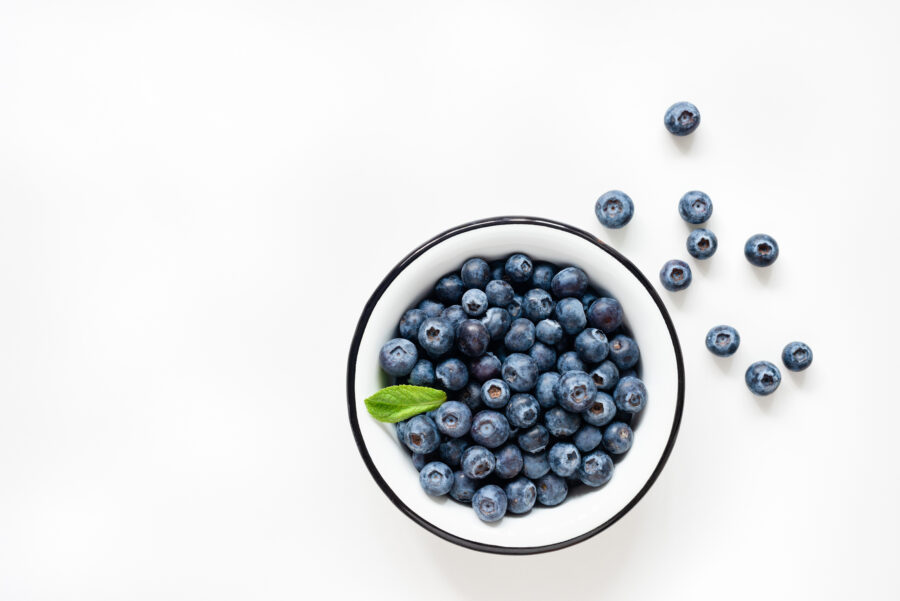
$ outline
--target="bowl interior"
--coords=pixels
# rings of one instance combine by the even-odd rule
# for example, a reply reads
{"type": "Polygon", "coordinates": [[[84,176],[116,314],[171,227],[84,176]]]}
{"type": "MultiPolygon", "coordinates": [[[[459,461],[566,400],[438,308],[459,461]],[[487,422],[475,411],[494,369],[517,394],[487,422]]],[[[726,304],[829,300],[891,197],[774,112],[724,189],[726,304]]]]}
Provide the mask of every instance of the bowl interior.
{"type": "Polygon", "coordinates": [[[359,341],[355,373],[350,381],[351,409],[357,413],[359,449],[371,459],[370,469],[390,490],[407,513],[436,533],[472,547],[498,547],[492,550],[534,549],[561,544],[600,530],[619,517],[635,503],[654,480],[670,450],[680,418],[680,380],[683,376],[679,346],[663,309],[633,266],[628,266],[586,234],[565,226],[539,220],[499,220],[466,229],[465,225],[407,258],[406,265],[373,303],[359,341]],[[622,303],[628,325],[641,350],[642,375],[648,390],[648,401],[635,432],[634,446],[617,464],[613,479],[604,487],[572,496],[554,509],[537,506],[525,516],[508,516],[493,525],[481,522],[470,507],[457,503],[448,497],[436,498],[424,494],[407,451],[398,443],[393,425],[381,423],[368,416],[363,400],[386,384],[377,359],[380,346],[393,336],[402,313],[429,293],[437,278],[458,268],[468,258],[476,256],[491,260],[505,257],[515,252],[524,252],[537,261],[549,261],[561,267],[575,265],[585,270],[593,286],[607,291],[622,303]]]}

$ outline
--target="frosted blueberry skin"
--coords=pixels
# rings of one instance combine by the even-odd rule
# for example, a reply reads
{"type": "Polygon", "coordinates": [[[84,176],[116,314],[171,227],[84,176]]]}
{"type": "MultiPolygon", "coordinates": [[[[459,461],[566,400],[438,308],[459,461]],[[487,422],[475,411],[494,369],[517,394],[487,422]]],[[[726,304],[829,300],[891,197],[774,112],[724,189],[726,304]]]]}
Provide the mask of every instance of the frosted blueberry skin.
{"type": "Polygon", "coordinates": [[[487,449],[481,446],[470,446],[463,452],[460,463],[462,472],[469,478],[475,480],[479,480],[487,477],[494,471],[496,464],[496,459],[494,454],[487,449]]]}
{"type": "Polygon", "coordinates": [[[451,358],[442,362],[436,366],[435,371],[436,380],[441,386],[450,391],[458,391],[464,388],[468,382],[468,371],[465,365],[461,360],[455,358],[451,358]]]}
{"type": "Polygon", "coordinates": [[[564,336],[564,332],[561,326],[557,321],[550,319],[545,319],[538,322],[535,331],[536,340],[552,346],[560,342],[564,336]]]}
{"type": "Polygon", "coordinates": [[[705,192],[695,190],[685,193],[679,201],[678,210],[680,215],[685,222],[692,224],[702,224],[709,220],[712,214],[713,209],[713,205],[709,196],[705,192]]]}
{"type": "Polygon", "coordinates": [[[550,433],[543,425],[536,425],[526,431],[518,433],[517,442],[520,448],[528,453],[538,453],[544,450],[550,442],[550,433]]]}
{"type": "Polygon", "coordinates": [[[570,371],[563,374],[557,384],[556,391],[557,400],[561,408],[574,413],[579,413],[586,410],[596,396],[596,386],[588,373],[581,371],[570,371]]]}
{"type": "Polygon", "coordinates": [[[712,327],[707,334],[705,342],[708,350],[717,356],[726,357],[733,355],[738,350],[740,343],[740,336],[736,329],[727,325],[720,325],[712,327]]]}
{"type": "Polygon", "coordinates": [[[485,292],[490,306],[499,307],[504,308],[510,304],[515,296],[515,292],[510,284],[504,280],[494,279],[489,282],[485,288],[485,292]]]}
{"type": "Polygon", "coordinates": [[[434,365],[431,362],[425,359],[420,359],[415,365],[409,375],[409,384],[417,386],[433,386],[435,379],[434,365]]]}
{"type": "Polygon", "coordinates": [[[471,503],[473,497],[478,487],[478,481],[467,476],[461,471],[456,471],[454,474],[453,484],[449,492],[450,496],[455,500],[462,503],[471,503]]]}
{"type": "Polygon", "coordinates": [[[527,282],[531,277],[533,270],[533,263],[527,255],[521,253],[517,253],[510,256],[507,260],[504,267],[505,273],[512,282],[521,283],[527,282]]]}
{"type": "Polygon", "coordinates": [[[576,432],[572,440],[578,450],[583,453],[589,452],[595,449],[601,444],[603,435],[603,430],[595,426],[589,424],[585,424],[576,432]]]}
{"type": "Polygon", "coordinates": [[[598,391],[610,391],[614,389],[619,379],[619,372],[617,367],[612,360],[608,359],[592,370],[589,374],[594,382],[598,391]]]}
{"type": "Polygon", "coordinates": [[[472,413],[470,408],[466,405],[458,401],[445,401],[435,412],[434,421],[439,431],[446,436],[453,438],[459,438],[468,434],[470,428],[472,423],[472,413]]]}
{"type": "Polygon", "coordinates": [[[761,396],[765,396],[773,393],[779,387],[782,377],[779,369],[773,364],[767,361],[759,361],[752,364],[745,373],[745,383],[752,393],[761,396]]]}
{"type": "Polygon", "coordinates": [[[558,438],[565,438],[572,435],[578,430],[582,423],[582,417],[578,414],[569,412],[560,407],[553,407],[545,412],[544,417],[544,422],[549,433],[558,438]]]}
{"type": "Polygon", "coordinates": [[[453,347],[455,340],[455,329],[448,320],[438,317],[429,317],[422,322],[419,329],[417,337],[420,346],[432,357],[438,357],[448,352],[453,347]]]}
{"type": "Polygon", "coordinates": [[[417,307],[425,313],[426,317],[439,317],[444,308],[444,307],[441,303],[428,299],[423,299],[417,307]]]}
{"type": "Polygon", "coordinates": [[[482,382],[499,377],[502,364],[500,360],[492,353],[487,353],[474,360],[470,363],[469,370],[470,376],[478,382],[482,382]]]}
{"type": "Polygon", "coordinates": [[[420,483],[424,491],[431,496],[442,496],[446,494],[451,490],[453,483],[453,472],[449,466],[441,462],[434,461],[425,465],[421,470],[419,476],[420,483]]]}
{"type": "Polygon", "coordinates": [[[580,300],[575,298],[564,298],[555,305],[554,312],[556,321],[561,325],[565,333],[571,335],[576,335],[585,328],[587,322],[583,306],[580,300]]]}
{"type": "Polygon", "coordinates": [[[594,398],[588,406],[582,413],[582,417],[584,421],[591,425],[600,427],[610,423],[615,416],[617,409],[616,404],[612,396],[604,392],[598,391],[594,398]]]}
{"type": "Polygon", "coordinates": [[[489,265],[484,259],[478,258],[471,258],[462,265],[460,272],[461,279],[466,288],[475,288],[484,289],[487,284],[491,279],[491,270],[489,265]]]}
{"type": "Polygon", "coordinates": [[[556,274],[551,281],[551,290],[554,296],[558,298],[571,297],[576,297],[580,298],[587,290],[588,284],[588,278],[585,272],[579,268],[575,267],[567,267],[556,274]]]}
{"type": "Polygon", "coordinates": [[[495,453],[495,474],[504,479],[512,479],[520,473],[524,465],[523,457],[520,449],[515,444],[510,444],[505,446],[495,453]]]}
{"type": "Polygon", "coordinates": [[[548,291],[551,291],[551,281],[555,274],[554,266],[544,263],[535,266],[532,275],[532,282],[535,287],[548,291]]]}
{"type": "Polygon", "coordinates": [[[507,498],[505,492],[498,485],[490,484],[479,489],[474,495],[472,501],[472,505],[476,514],[482,521],[489,522],[495,522],[501,519],[505,515],[507,508],[507,498]]]}
{"type": "Polygon", "coordinates": [[[427,318],[425,311],[418,309],[410,309],[403,314],[398,325],[398,330],[401,337],[413,341],[417,339],[419,329],[421,325],[427,318]]]}
{"type": "Polygon", "coordinates": [[[456,331],[457,347],[463,354],[469,357],[478,357],[485,353],[491,340],[491,338],[485,326],[481,321],[474,319],[466,319],[457,326],[456,331]]]}
{"type": "Polygon", "coordinates": [[[403,433],[403,442],[413,453],[422,455],[430,453],[436,450],[440,443],[440,434],[436,425],[430,417],[421,414],[411,418],[406,422],[406,426],[403,433]]]}
{"type": "Polygon", "coordinates": [[[432,454],[426,454],[412,453],[412,462],[414,467],[417,471],[421,471],[421,470],[426,464],[430,462],[432,458],[432,454]]]}
{"type": "Polygon", "coordinates": [[[645,384],[638,378],[631,375],[621,378],[614,392],[613,397],[616,407],[621,411],[625,413],[639,413],[645,406],[647,401],[648,393],[645,384]]]}
{"type": "Polygon", "coordinates": [[[587,322],[593,327],[598,328],[606,334],[610,334],[622,325],[624,317],[624,313],[620,303],[615,299],[606,297],[602,297],[591,303],[586,311],[587,322]]]}
{"type": "Polygon", "coordinates": [[[605,428],[602,443],[605,450],[614,454],[621,454],[626,452],[630,449],[633,442],[634,435],[630,426],[623,422],[614,422],[605,428]]]}
{"type": "Polygon", "coordinates": [[[504,338],[504,344],[509,351],[516,352],[524,352],[531,348],[535,341],[535,326],[531,321],[525,318],[517,318],[512,323],[504,338]]]}
{"type": "Polygon", "coordinates": [[[529,356],[534,360],[538,367],[539,372],[543,373],[554,369],[557,361],[557,355],[555,350],[551,347],[541,342],[535,342],[528,351],[529,356]]]}
{"type": "Polygon", "coordinates": [[[526,478],[519,478],[507,484],[505,491],[508,502],[508,506],[507,510],[511,513],[520,514],[526,513],[531,510],[535,503],[537,496],[537,490],[535,484],[530,480],[526,478]]]}
{"type": "Polygon", "coordinates": [[[812,363],[813,355],[811,348],[806,343],[795,341],[787,344],[784,348],[782,354],[782,360],[786,368],[791,371],[797,372],[805,370],[812,363]]]}
{"type": "Polygon", "coordinates": [[[581,332],[577,336],[574,343],[575,349],[581,359],[590,363],[598,363],[606,359],[608,352],[608,341],[606,336],[603,331],[597,328],[587,328],[581,332]]]}
{"type": "Polygon", "coordinates": [[[480,406],[481,400],[481,383],[474,381],[470,378],[470,381],[456,394],[456,400],[466,405],[469,409],[473,411],[480,406]]]}
{"type": "Polygon", "coordinates": [[[581,461],[581,455],[577,448],[574,444],[567,442],[558,442],[551,447],[548,453],[548,460],[551,470],[560,477],[568,477],[575,473],[581,461]]]}
{"type": "Polygon", "coordinates": [[[701,120],[700,112],[694,104],[685,101],[681,101],[670,106],[665,113],[664,118],[664,124],[667,130],[672,134],[678,136],[685,136],[690,134],[697,129],[701,120]]]}
{"type": "Polygon", "coordinates": [[[488,408],[497,409],[504,407],[510,399],[510,389],[506,382],[500,379],[494,378],[484,383],[481,388],[481,400],[488,408]]]}
{"type": "Polygon", "coordinates": [[[744,254],[748,261],[753,265],[759,267],[764,267],[769,266],[775,262],[779,254],[779,248],[777,243],[771,236],[764,234],[755,234],[748,239],[744,247],[744,254]]]}
{"type": "Polygon", "coordinates": [[[518,393],[512,397],[506,407],[505,413],[510,426],[516,428],[530,428],[536,424],[540,413],[540,405],[532,394],[518,393]]]}
{"type": "Polygon", "coordinates": [[[664,264],[659,273],[660,281],[664,288],[670,291],[680,291],[685,289],[690,286],[692,279],[692,273],[688,264],[680,260],[670,260],[664,264]]]}
{"type": "Polygon", "coordinates": [[[485,314],[489,304],[488,298],[485,292],[479,289],[473,288],[465,291],[461,299],[460,303],[464,311],[471,317],[480,317],[485,314]]]}
{"type": "Polygon", "coordinates": [[[442,461],[452,468],[459,468],[462,454],[469,445],[468,441],[462,438],[452,438],[440,444],[438,453],[442,461]]]}
{"type": "Polygon", "coordinates": [[[536,485],[538,502],[545,506],[554,506],[558,505],[564,501],[568,492],[568,488],[565,479],[558,476],[556,474],[548,473],[537,480],[536,485]]]}
{"type": "Polygon", "coordinates": [[[686,247],[689,254],[693,257],[700,260],[705,260],[715,254],[718,246],[717,238],[713,232],[708,229],[702,228],[692,230],[689,234],[686,243],[686,247]]]}
{"type": "Polygon", "coordinates": [[[524,317],[536,323],[551,316],[555,303],[550,293],[540,288],[534,288],[524,293],[523,300],[524,317]]]}
{"type": "Polygon", "coordinates": [[[525,317],[524,316],[524,297],[520,295],[514,295],[513,299],[506,307],[506,308],[513,320],[525,317]]]}
{"type": "Polygon", "coordinates": [[[527,355],[519,353],[514,353],[509,355],[503,363],[501,370],[502,378],[508,384],[510,389],[516,392],[526,392],[532,389],[536,383],[539,372],[537,365],[533,359],[527,355]]]}
{"type": "Polygon", "coordinates": [[[454,329],[458,327],[460,323],[469,318],[469,316],[463,309],[461,305],[455,304],[444,308],[444,309],[441,313],[440,317],[450,322],[454,329]]]}
{"type": "Polygon", "coordinates": [[[509,437],[510,431],[509,423],[504,415],[498,412],[491,410],[484,410],[477,413],[473,418],[471,423],[470,434],[473,441],[477,444],[490,449],[498,447],[507,441],[509,437]]]}
{"type": "Polygon", "coordinates": [[[532,454],[526,453],[523,457],[524,461],[523,474],[528,478],[535,480],[549,473],[550,469],[548,460],[545,452],[532,454]]]}
{"type": "Polygon", "coordinates": [[[634,204],[631,198],[625,193],[619,190],[612,190],[605,193],[599,197],[595,204],[595,214],[597,218],[604,227],[612,229],[616,229],[621,228],[628,224],[634,215],[634,204]]]}
{"type": "Polygon", "coordinates": [[[379,353],[379,363],[382,369],[388,374],[395,377],[407,376],[412,370],[418,359],[418,352],[414,344],[405,338],[393,338],[383,345],[379,353]]]}
{"type": "Polygon", "coordinates": [[[459,302],[466,288],[466,287],[459,275],[454,274],[450,274],[441,278],[436,284],[434,289],[435,297],[440,301],[446,304],[455,304],[459,302]]]}
{"type": "Polygon", "coordinates": [[[582,483],[592,487],[598,487],[607,483],[612,477],[614,470],[614,464],[611,458],[605,453],[598,450],[585,455],[582,459],[581,463],[577,471],[577,476],[582,483]]]}
{"type": "Polygon", "coordinates": [[[505,335],[511,326],[512,318],[506,309],[498,307],[489,307],[481,320],[487,330],[489,335],[492,340],[502,340],[505,335]]]}
{"type": "Polygon", "coordinates": [[[557,404],[556,387],[560,378],[560,374],[556,372],[545,372],[539,376],[535,390],[535,397],[542,409],[547,409],[557,404]]]}
{"type": "Polygon", "coordinates": [[[638,363],[640,356],[639,348],[636,342],[630,337],[623,334],[618,334],[609,341],[609,357],[620,371],[620,377],[624,377],[626,374],[622,373],[622,370],[627,370],[634,367],[638,363]]]}
{"type": "Polygon", "coordinates": [[[584,364],[576,351],[568,351],[559,356],[557,363],[557,370],[561,375],[571,371],[584,371],[584,364]]]}

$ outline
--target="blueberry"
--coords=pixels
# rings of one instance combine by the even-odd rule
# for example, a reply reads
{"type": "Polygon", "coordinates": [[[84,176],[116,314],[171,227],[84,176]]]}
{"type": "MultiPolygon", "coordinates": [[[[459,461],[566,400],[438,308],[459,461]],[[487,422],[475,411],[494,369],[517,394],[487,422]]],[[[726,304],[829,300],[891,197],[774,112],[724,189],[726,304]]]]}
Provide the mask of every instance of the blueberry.
{"type": "Polygon", "coordinates": [[[447,494],[453,486],[453,473],[450,467],[441,462],[434,461],[425,465],[420,472],[419,476],[420,484],[427,494],[434,496],[441,496],[447,494]]]}
{"type": "Polygon", "coordinates": [[[435,297],[440,301],[446,304],[454,304],[459,302],[466,288],[461,278],[455,274],[450,274],[441,278],[436,284],[434,290],[435,297]]]}
{"type": "Polygon", "coordinates": [[[539,424],[527,430],[520,432],[517,437],[517,443],[521,449],[529,453],[536,453],[544,450],[549,443],[550,437],[549,431],[543,426],[539,424]]]}
{"type": "Polygon", "coordinates": [[[508,350],[516,352],[525,352],[535,343],[535,325],[529,320],[524,318],[520,318],[513,321],[504,339],[504,342],[508,350]]]}
{"type": "Polygon", "coordinates": [[[399,323],[398,330],[401,337],[410,340],[415,341],[417,337],[419,328],[427,317],[424,310],[418,309],[410,309],[403,314],[399,323]]]}
{"type": "Polygon", "coordinates": [[[493,453],[487,449],[481,446],[469,446],[463,453],[460,463],[462,472],[469,478],[478,480],[485,478],[495,471],[496,459],[493,453]]]}
{"type": "Polygon", "coordinates": [[[582,413],[582,417],[585,422],[594,426],[603,426],[611,422],[615,416],[617,408],[613,397],[606,393],[598,391],[592,401],[582,413]]]}
{"type": "Polygon", "coordinates": [[[537,365],[533,359],[527,355],[519,353],[514,353],[509,355],[503,363],[501,370],[502,377],[507,383],[510,389],[517,392],[527,392],[535,386],[539,372],[537,365]]]}
{"type": "Polygon", "coordinates": [[[540,405],[532,394],[518,393],[511,398],[506,408],[506,417],[512,427],[519,428],[529,428],[536,424],[540,413],[540,405]]]}
{"type": "Polygon", "coordinates": [[[562,327],[565,333],[571,335],[575,335],[585,328],[587,321],[582,303],[577,298],[564,298],[557,303],[555,307],[554,312],[556,319],[562,327]]]}
{"type": "Polygon", "coordinates": [[[595,213],[597,218],[604,227],[615,229],[623,227],[630,222],[634,214],[634,205],[632,200],[629,195],[619,190],[612,190],[605,193],[599,197],[595,204],[595,213]]]}
{"type": "Polygon", "coordinates": [[[556,388],[556,397],[561,408],[574,413],[579,413],[585,410],[593,400],[596,394],[596,387],[588,374],[582,371],[568,371],[561,376],[556,388]]]}
{"type": "Polygon", "coordinates": [[[481,388],[481,400],[487,406],[494,409],[498,409],[504,407],[510,399],[510,388],[504,380],[495,378],[484,383],[481,388]]]}
{"type": "Polygon", "coordinates": [[[515,293],[512,287],[508,282],[498,279],[494,279],[487,284],[485,291],[490,306],[501,307],[506,307],[513,300],[515,293]]]}
{"type": "Polygon", "coordinates": [[[519,448],[512,444],[508,444],[495,453],[496,463],[494,472],[501,478],[508,479],[513,478],[520,473],[523,467],[524,463],[522,454],[519,448]]]}
{"type": "Polygon", "coordinates": [[[437,427],[433,421],[425,415],[420,414],[410,418],[407,422],[404,434],[404,443],[413,453],[422,454],[430,453],[436,450],[440,443],[440,434],[437,427]]]}
{"type": "Polygon", "coordinates": [[[779,248],[777,243],[771,236],[764,234],[755,234],[748,239],[745,245],[744,252],[745,256],[750,263],[758,267],[763,267],[771,265],[778,258],[779,252],[779,248]]]}
{"type": "Polygon", "coordinates": [[[557,321],[550,319],[545,319],[538,322],[535,329],[535,336],[537,340],[551,346],[560,342],[564,336],[564,332],[561,326],[557,321]]]}
{"type": "Polygon", "coordinates": [[[498,261],[493,261],[489,264],[491,268],[491,280],[498,280],[507,281],[507,277],[505,273],[505,261],[501,260],[496,260],[498,261]]]}
{"type": "Polygon", "coordinates": [[[754,394],[762,396],[768,395],[774,392],[780,384],[781,380],[781,374],[779,369],[773,364],[767,361],[759,361],[752,364],[747,370],[745,374],[745,381],[747,386],[754,394]]]}
{"type": "Polygon", "coordinates": [[[584,371],[584,364],[576,351],[568,351],[559,356],[557,363],[557,371],[562,374],[571,371],[584,371]]]}
{"type": "Polygon", "coordinates": [[[409,375],[418,360],[418,352],[415,345],[405,338],[395,338],[390,340],[382,346],[379,355],[379,362],[383,370],[390,375],[396,377],[409,375]]]}
{"type": "Polygon", "coordinates": [[[480,383],[500,376],[500,372],[502,364],[500,360],[493,353],[487,353],[472,361],[469,368],[470,376],[480,383]]]}
{"type": "Polygon", "coordinates": [[[396,435],[398,440],[401,444],[405,444],[404,439],[405,438],[406,422],[404,421],[394,423],[396,435]]]}
{"type": "Polygon", "coordinates": [[[618,369],[611,359],[607,359],[590,372],[591,377],[594,382],[597,389],[604,391],[609,391],[614,389],[619,379],[619,373],[618,369]]]}
{"type": "Polygon", "coordinates": [[[678,136],[684,136],[693,132],[700,125],[700,115],[699,111],[695,105],[689,102],[682,101],[674,104],[667,109],[664,118],[664,123],[667,130],[672,134],[678,136]]]}
{"type": "Polygon", "coordinates": [[[509,424],[506,418],[501,413],[491,410],[484,410],[479,412],[473,417],[470,432],[472,439],[477,444],[489,448],[495,448],[503,444],[508,439],[510,432],[509,424]]]}
{"type": "Polygon", "coordinates": [[[575,349],[581,359],[586,362],[597,363],[606,359],[609,350],[607,337],[600,329],[594,328],[587,328],[578,334],[575,340],[575,349]]]}
{"type": "Polygon", "coordinates": [[[636,413],[641,411],[646,404],[648,395],[646,387],[641,379],[631,376],[627,376],[620,379],[613,395],[616,407],[621,411],[627,413],[636,413]]]}
{"type": "Polygon", "coordinates": [[[439,449],[439,455],[442,461],[453,468],[459,467],[462,455],[465,450],[469,446],[469,442],[465,439],[461,438],[452,438],[440,444],[439,449]]]}
{"type": "Polygon", "coordinates": [[[549,473],[537,480],[536,485],[538,502],[546,506],[556,506],[563,502],[567,496],[568,490],[565,479],[551,473],[549,473]]]}
{"type": "Polygon", "coordinates": [[[435,370],[436,380],[446,389],[452,391],[457,391],[463,389],[468,382],[468,372],[464,363],[460,359],[452,358],[444,361],[437,365],[435,370]]]}
{"type": "Polygon", "coordinates": [[[736,329],[727,325],[719,325],[710,329],[706,337],[706,346],[713,354],[724,357],[731,356],[738,350],[740,343],[740,336],[736,329]]]}
{"type": "Polygon", "coordinates": [[[457,401],[445,401],[436,411],[434,420],[440,432],[452,438],[459,438],[467,434],[472,422],[472,413],[470,408],[461,402],[457,401]]]}
{"type": "Polygon", "coordinates": [[[515,514],[521,514],[526,513],[531,510],[535,503],[537,496],[537,489],[534,483],[530,480],[526,478],[519,478],[507,484],[505,491],[508,501],[508,512],[515,514]]]}
{"type": "Polygon", "coordinates": [[[440,317],[450,322],[454,329],[457,328],[460,323],[469,317],[467,313],[463,309],[461,305],[456,304],[445,308],[441,313],[440,317]]]}
{"type": "Polygon", "coordinates": [[[514,320],[520,318],[524,317],[524,297],[518,295],[514,295],[513,299],[506,307],[506,308],[510,315],[514,320]]]}
{"type": "Polygon", "coordinates": [[[519,253],[510,256],[505,263],[505,272],[512,282],[523,283],[528,281],[531,277],[533,270],[533,263],[527,255],[519,253]]]}
{"type": "Polygon", "coordinates": [[[507,500],[505,492],[498,485],[490,484],[479,489],[472,498],[472,505],[476,514],[482,521],[489,522],[495,522],[501,519],[505,515],[507,508],[507,500]]]}
{"type": "Polygon", "coordinates": [[[581,425],[582,420],[579,414],[569,412],[560,407],[553,407],[545,412],[544,418],[547,429],[549,433],[558,438],[564,438],[570,436],[576,432],[581,425]]]}
{"type": "Polygon", "coordinates": [[[603,436],[603,430],[593,425],[585,424],[574,434],[573,441],[578,450],[584,453],[591,451],[596,448],[601,444],[603,436]]]}
{"type": "Polygon", "coordinates": [[[588,277],[584,271],[576,267],[567,267],[556,274],[551,281],[551,291],[557,298],[574,297],[580,298],[586,292],[588,285],[588,277]]]}
{"type": "Polygon", "coordinates": [[[624,318],[623,310],[620,303],[615,299],[607,297],[602,297],[591,303],[586,312],[587,322],[592,326],[601,330],[606,334],[610,334],[620,327],[624,318]]]}
{"type": "Polygon", "coordinates": [[[421,325],[417,336],[419,344],[427,353],[433,357],[437,357],[446,353],[453,347],[455,336],[455,329],[449,321],[439,317],[432,317],[425,320],[421,325]]]}
{"type": "Polygon", "coordinates": [[[680,260],[670,260],[664,264],[659,273],[660,280],[664,288],[670,291],[680,291],[685,289],[691,284],[692,278],[691,270],[688,264],[680,260]]]}
{"type": "Polygon", "coordinates": [[[809,367],[813,359],[813,354],[811,348],[803,342],[795,341],[787,344],[784,348],[782,354],[782,360],[786,368],[794,372],[802,371],[809,367]]]}
{"type": "Polygon", "coordinates": [[[543,452],[534,454],[526,454],[523,456],[524,462],[523,472],[525,476],[531,479],[537,479],[547,474],[550,470],[549,464],[546,453],[543,452]]]}
{"type": "Polygon", "coordinates": [[[607,451],[614,454],[622,454],[629,450],[633,441],[633,432],[630,426],[623,422],[614,422],[608,426],[604,432],[602,444],[607,451]]]}
{"type": "Polygon", "coordinates": [[[552,279],[555,274],[555,270],[553,266],[546,263],[535,265],[532,276],[532,282],[536,287],[547,291],[551,291],[551,283],[552,279]]]}
{"type": "Polygon", "coordinates": [[[426,454],[412,453],[412,460],[414,468],[418,471],[421,471],[424,466],[431,461],[432,457],[431,454],[426,454]]]}
{"type": "Polygon", "coordinates": [[[556,372],[548,372],[540,374],[535,389],[535,397],[541,408],[546,409],[552,407],[557,404],[556,387],[560,378],[560,374],[556,372]]]}
{"type": "Polygon", "coordinates": [[[454,472],[453,484],[449,493],[452,498],[459,502],[466,503],[470,503],[478,487],[478,481],[467,476],[461,471],[454,472]]]}
{"type": "Polygon", "coordinates": [[[511,325],[512,319],[509,313],[506,309],[498,307],[489,307],[481,320],[487,329],[492,340],[502,340],[511,325]]]}
{"type": "Polygon", "coordinates": [[[464,311],[469,315],[475,317],[479,317],[486,313],[488,306],[488,298],[485,292],[479,289],[473,288],[465,291],[462,297],[461,304],[464,311]]]}
{"type": "Polygon", "coordinates": [[[463,264],[460,272],[461,280],[467,288],[475,288],[484,289],[491,278],[491,272],[490,267],[486,261],[480,258],[473,258],[468,260],[463,264]]]}
{"type": "Polygon", "coordinates": [[[477,357],[485,353],[487,349],[491,339],[487,329],[483,323],[479,320],[473,319],[467,319],[460,323],[456,330],[457,346],[462,353],[470,357],[477,357]]]}
{"type": "Polygon", "coordinates": [[[558,442],[551,447],[548,453],[548,460],[551,470],[558,475],[563,477],[567,477],[575,473],[581,461],[581,455],[577,448],[574,444],[566,442],[558,442]]]}
{"type": "Polygon", "coordinates": [[[556,352],[549,346],[541,342],[535,342],[528,352],[537,365],[540,372],[545,372],[554,368],[556,364],[557,358],[556,352]]]}
{"type": "Polygon", "coordinates": [[[420,359],[414,366],[409,375],[409,384],[419,386],[433,386],[435,379],[435,373],[433,364],[429,361],[425,359],[420,359]]]}
{"type": "Polygon", "coordinates": [[[456,396],[456,400],[466,405],[470,410],[474,410],[479,407],[481,400],[481,383],[471,380],[460,390],[456,396]]]}
{"type": "Polygon", "coordinates": [[[526,292],[523,297],[524,307],[524,316],[535,323],[547,318],[552,314],[555,303],[550,293],[540,288],[535,288],[526,292]]]}
{"type": "MultiPolygon", "coordinates": [[[[620,371],[634,367],[638,363],[640,356],[639,348],[636,342],[628,336],[620,334],[611,339],[609,343],[609,357],[620,371]]],[[[621,372],[620,377],[625,376],[621,372]]]]}
{"type": "Polygon", "coordinates": [[[606,483],[611,479],[614,469],[614,464],[609,455],[598,450],[585,455],[582,460],[577,471],[577,475],[580,481],[589,486],[594,487],[599,487],[606,483]]]}
{"type": "Polygon", "coordinates": [[[711,216],[713,208],[712,202],[709,196],[701,191],[689,191],[683,195],[679,202],[678,209],[679,213],[683,220],[691,224],[701,224],[706,222],[711,216]]]}
{"type": "Polygon", "coordinates": [[[708,258],[715,254],[718,245],[717,238],[713,232],[704,228],[692,230],[688,236],[686,243],[687,250],[690,255],[697,259],[703,260],[708,258]]]}
{"type": "Polygon", "coordinates": [[[421,309],[425,313],[426,317],[439,317],[444,308],[444,306],[440,303],[427,298],[420,302],[418,308],[421,309]]]}

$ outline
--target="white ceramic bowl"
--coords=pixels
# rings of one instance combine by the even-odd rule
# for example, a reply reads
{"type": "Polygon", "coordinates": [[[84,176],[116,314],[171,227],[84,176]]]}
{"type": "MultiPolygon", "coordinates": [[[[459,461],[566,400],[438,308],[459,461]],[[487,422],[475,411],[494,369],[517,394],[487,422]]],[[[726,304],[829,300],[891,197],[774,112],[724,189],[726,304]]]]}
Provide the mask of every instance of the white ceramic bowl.
{"type": "Polygon", "coordinates": [[[558,549],[585,540],[611,525],[635,505],[658,477],[674,444],[682,413],[684,389],[684,370],[680,348],[674,328],[663,302],[644,275],[627,259],[589,233],[558,222],[528,217],[499,217],[465,224],[436,236],[408,255],[387,275],[366,304],[353,340],[348,363],[348,399],[349,417],[358,448],[373,478],[396,506],[425,529],[452,542],[481,551],[512,554],[536,553],[558,549]],[[480,521],[471,509],[448,498],[432,498],[423,492],[407,451],[398,443],[393,425],[378,422],[368,415],[363,400],[389,383],[378,365],[378,353],[383,343],[394,336],[397,323],[404,311],[427,295],[440,275],[457,270],[466,259],[476,256],[491,260],[505,257],[515,252],[524,252],[537,261],[548,261],[561,266],[575,265],[585,270],[593,286],[606,290],[622,303],[627,323],[641,349],[642,375],[648,390],[648,402],[636,427],[633,448],[617,463],[613,478],[603,488],[572,496],[556,508],[535,507],[529,514],[505,518],[491,525],[480,521]]]}

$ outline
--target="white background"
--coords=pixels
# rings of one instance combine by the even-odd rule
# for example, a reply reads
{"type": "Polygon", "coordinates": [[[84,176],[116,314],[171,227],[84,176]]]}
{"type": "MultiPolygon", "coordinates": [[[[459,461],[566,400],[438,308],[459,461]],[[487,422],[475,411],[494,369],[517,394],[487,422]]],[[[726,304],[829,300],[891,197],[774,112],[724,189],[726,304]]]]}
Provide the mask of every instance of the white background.
{"type": "Polygon", "coordinates": [[[891,1],[648,2],[91,2],[3,1],[0,13],[0,599],[309,599],[335,595],[371,599],[719,599],[886,598],[896,595],[900,544],[896,292],[899,6],[891,1]],[[371,480],[355,448],[346,419],[344,373],[352,329],[368,295],[397,260],[423,240],[466,219],[509,213],[547,216],[589,229],[617,247],[653,278],[666,258],[687,258],[676,200],[694,187],[711,194],[720,249],[682,295],[664,294],[682,339],[688,378],[686,410],[676,449],[657,484],[636,508],[606,533],[566,551],[525,558],[488,556],[453,546],[423,531],[397,511],[371,480]],[[743,387],[743,370],[754,359],[777,360],[783,344],[795,338],[811,343],[816,361],[806,374],[789,374],[774,396],[757,400],[743,387]],[[593,199],[614,186],[636,201],[636,217],[625,230],[605,233],[593,217],[593,199]],[[661,126],[665,107],[682,98],[696,102],[704,118],[696,136],[676,141],[661,126]],[[756,271],[742,258],[742,241],[759,230],[775,235],[783,253],[772,270],[756,271]],[[743,334],[742,348],[730,361],[713,358],[702,345],[707,328],[721,322],[733,323],[743,334]]]}

